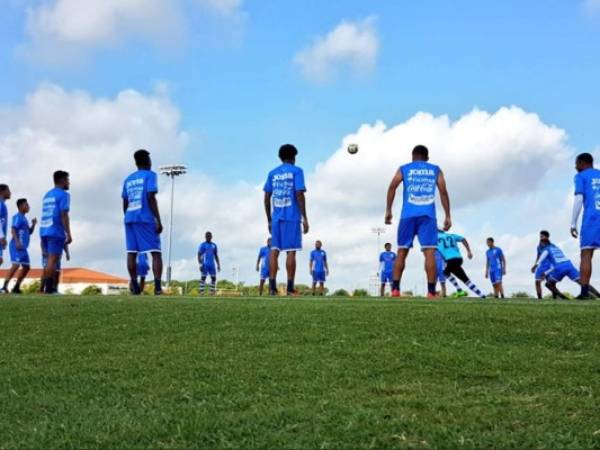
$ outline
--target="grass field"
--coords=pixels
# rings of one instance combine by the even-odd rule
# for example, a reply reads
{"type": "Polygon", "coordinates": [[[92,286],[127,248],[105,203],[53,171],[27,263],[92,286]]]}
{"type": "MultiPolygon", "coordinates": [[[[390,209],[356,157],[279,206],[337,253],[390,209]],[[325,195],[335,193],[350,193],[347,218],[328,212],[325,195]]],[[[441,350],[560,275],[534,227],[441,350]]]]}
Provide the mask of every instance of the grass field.
{"type": "Polygon", "coordinates": [[[278,448],[391,447],[422,448],[600,448],[600,303],[422,301],[267,299],[77,298],[0,298],[0,448],[207,448],[274,447],[278,448]]]}

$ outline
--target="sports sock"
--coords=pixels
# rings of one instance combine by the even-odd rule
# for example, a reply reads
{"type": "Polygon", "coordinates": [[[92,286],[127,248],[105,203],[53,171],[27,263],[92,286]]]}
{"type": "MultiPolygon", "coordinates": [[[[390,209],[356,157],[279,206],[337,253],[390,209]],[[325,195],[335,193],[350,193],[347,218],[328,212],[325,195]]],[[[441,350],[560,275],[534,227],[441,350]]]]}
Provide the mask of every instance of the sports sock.
{"type": "Polygon", "coordinates": [[[137,280],[138,279],[134,279],[130,281],[131,287],[131,291],[135,294],[140,293],[141,289],[137,280]]]}
{"type": "Polygon", "coordinates": [[[431,294],[436,294],[436,283],[428,283],[428,292],[431,294]]]}
{"type": "Polygon", "coordinates": [[[47,294],[51,294],[54,293],[54,280],[51,278],[46,278],[44,281],[44,285],[45,289],[44,289],[47,294]]]}
{"type": "Polygon", "coordinates": [[[270,294],[272,294],[277,292],[277,286],[276,279],[274,278],[269,278],[269,288],[270,294]]]}
{"type": "Polygon", "coordinates": [[[482,298],[485,298],[485,295],[479,289],[472,281],[468,280],[467,283],[466,282],[468,288],[478,296],[482,298]]]}
{"type": "Polygon", "coordinates": [[[287,293],[293,293],[294,291],[294,280],[292,279],[288,279],[287,284],[287,293]]]}
{"type": "Polygon", "coordinates": [[[162,291],[162,283],[160,279],[155,279],[154,282],[155,287],[155,291],[158,292],[162,291]]]}
{"type": "Polygon", "coordinates": [[[214,295],[216,292],[216,279],[215,277],[211,277],[210,289],[211,295],[214,295]]]}
{"type": "Polygon", "coordinates": [[[400,291],[400,280],[393,280],[392,283],[392,291],[400,291]]]}
{"type": "Polygon", "coordinates": [[[462,292],[462,290],[459,285],[456,279],[453,275],[449,275],[451,276],[447,277],[447,280],[451,282],[457,291],[458,292],[462,292]]]}
{"type": "Polygon", "coordinates": [[[206,289],[206,276],[202,275],[200,279],[199,285],[201,293],[205,293],[206,289]]]}
{"type": "Polygon", "coordinates": [[[581,297],[589,297],[589,293],[590,289],[589,290],[589,285],[583,285],[582,283],[581,288],[581,297]]]}

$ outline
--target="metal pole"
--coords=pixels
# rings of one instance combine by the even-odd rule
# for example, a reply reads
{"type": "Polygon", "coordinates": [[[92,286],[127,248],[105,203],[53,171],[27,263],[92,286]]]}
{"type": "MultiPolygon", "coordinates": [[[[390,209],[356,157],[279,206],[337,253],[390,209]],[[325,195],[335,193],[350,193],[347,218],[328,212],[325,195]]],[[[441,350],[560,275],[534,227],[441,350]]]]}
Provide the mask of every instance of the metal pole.
{"type": "Polygon", "coordinates": [[[174,199],[174,185],[175,175],[171,174],[171,192],[170,215],[169,233],[168,254],[167,280],[167,287],[169,287],[171,282],[172,271],[171,262],[172,249],[173,227],[173,221],[174,199]]]}

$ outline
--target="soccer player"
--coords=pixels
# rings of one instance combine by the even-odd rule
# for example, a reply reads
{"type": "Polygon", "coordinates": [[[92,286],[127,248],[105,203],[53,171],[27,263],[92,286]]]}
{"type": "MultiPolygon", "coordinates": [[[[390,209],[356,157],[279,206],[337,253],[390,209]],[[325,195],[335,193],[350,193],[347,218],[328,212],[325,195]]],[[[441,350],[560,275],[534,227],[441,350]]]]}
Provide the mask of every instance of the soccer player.
{"type": "MultiPolygon", "coordinates": [[[[556,284],[566,277],[570,278],[572,281],[581,285],[580,276],[579,272],[559,247],[550,242],[550,234],[545,230],[540,232],[540,239],[542,242],[542,252],[538,260],[532,268],[533,274],[541,264],[548,258],[552,269],[547,275],[546,287],[552,292],[554,298],[568,299],[557,288],[556,284]]],[[[588,295],[584,298],[577,297],[583,300],[591,298],[590,293],[597,298],[600,294],[591,284],[588,288],[588,295]]]]}
{"type": "Polygon", "coordinates": [[[436,248],[435,254],[436,262],[436,266],[437,280],[440,284],[441,291],[441,295],[443,298],[447,297],[446,282],[446,277],[444,274],[445,267],[446,265],[443,257],[440,252],[436,248]]]}
{"type": "Polygon", "coordinates": [[[213,296],[216,292],[217,272],[221,270],[220,262],[218,254],[218,249],[216,244],[212,242],[212,234],[210,231],[205,234],[206,241],[199,246],[198,251],[198,262],[200,266],[201,275],[200,284],[200,290],[202,294],[205,294],[206,288],[206,278],[210,275],[211,279],[210,292],[213,296]]]}
{"type": "Polygon", "coordinates": [[[6,248],[7,244],[8,218],[8,211],[5,202],[11,198],[11,192],[9,186],[5,184],[0,184],[0,267],[3,263],[3,252],[6,248]]]}
{"type": "Polygon", "coordinates": [[[163,229],[156,196],[158,192],[158,185],[157,174],[151,170],[152,164],[150,154],[147,150],[141,149],[134,152],[134,158],[137,169],[126,178],[123,184],[122,197],[126,239],[127,259],[127,266],[130,277],[131,294],[140,296],[141,292],[137,277],[137,253],[152,253],[152,266],[154,277],[154,295],[162,295],[162,278],[163,266],[160,235],[163,229]]]}
{"type": "Polygon", "coordinates": [[[444,274],[456,289],[456,292],[451,296],[455,298],[466,297],[467,293],[461,289],[456,279],[457,278],[461,281],[474,293],[482,299],[486,297],[482,292],[470,279],[465,272],[462,266],[463,260],[458,244],[461,243],[467,251],[467,257],[472,260],[473,256],[469,243],[465,238],[459,235],[446,233],[445,231],[439,230],[438,237],[438,250],[441,254],[446,264],[444,274]]]}
{"type": "Polygon", "coordinates": [[[592,260],[595,249],[600,248],[600,170],[594,168],[592,155],[588,153],[583,153],[577,156],[575,166],[577,173],[574,180],[575,186],[575,197],[571,227],[571,234],[575,239],[580,235],[581,259],[580,263],[581,281],[581,292],[577,299],[590,299],[590,282],[592,271],[592,260]],[[577,223],[582,207],[583,215],[580,234],[577,230],[577,223]]]}
{"type": "Polygon", "coordinates": [[[329,270],[327,258],[327,253],[322,248],[322,242],[318,239],[315,243],[315,249],[310,253],[309,271],[311,274],[313,279],[312,290],[312,295],[315,296],[317,284],[319,284],[319,295],[324,296],[324,286],[327,276],[329,276],[329,270]]]}
{"type": "Polygon", "coordinates": [[[494,296],[497,298],[505,298],[502,280],[504,275],[506,275],[506,261],[502,249],[496,247],[493,238],[489,237],[486,241],[488,248],[486,252],[486,264],[485,277],[490,279],[494,290],[494,296]]]}
{"type": "Polygon", "coordinates": [[[268,228],[272,238],[272,249],[270,263],[269,290],[271,295],[277,295],[277,285],[276,280],[278,269],[278,259],[280,252],[286,252],[287,286],[287,295],[294,295],[295,291],[294,285],[296,269],[296,252],[302,249],[302,231],[305,235],[309,230],[309,226],[306,209],[305,193],[306,189],[303,170],[295,165],[296,157],[298,153],[296,147],[290,144],[280,146],[279,155],[282,164],[274,169],[269,173],[264,186],[264,205],[268,223],[268,228]]]}
{"type": "Polygon", "coordinates": [[[17,200],[17,205],[18,213],[13,216],[11,229],[12,239],[9,246],[11,261],[11,267],[8,273],[2,289],[3,292],[8,292],[8,286],[20,266],[21,270],[12,291],[13,294],[21,294],[20,286],[30,269],[30,260],[28,252],[30,237],[34,231],[38,219],[33,219],[30,226],[26,216],[30,209],[27,199],[22,199],[17,200]]]}
{"type": "MultiPolygon", "coordinates": [[[[45,293],[44,278],[44,273],[46,268],[48,264],[48,255],[44,253],[44,249],[42,245],[42,256],[41,260],[42,268],[42,276],[40,282],[40,288],[39,293],[45,293]]],[[[54,291],[57,292],[59,291],[59,287],[61,268],[61,261],[58,261],[54,273],[54,277],[53,281],[54,291]]]]}
{"type": "Polygon", "coordinates": [[[267,245],[263,247],[259,250],[256,266],[256,271],[260,273],[259,290],[259,295],[262,296],[263,294],[265,281],[269,278],[269,265],[271,249],[271,238],[267,238],[267,245]]]}
{"type": "Polygon", "coordinates": [[[137,275],[139,278],[139,284],[140,292],[143,293],[144,291],[146,278],[148,274],[149,270],[149,266],[147,253],[138,253],[137,257],[136,266],[137,275]]]}
{"type": "Polygon", "coordinates": [[[381,285],[380,288],[380,296],[384,298],[385,292],[386,283],[392,284],[394,262],[396,258],[396,253],[392,252],[392,244],[387,242],[384,246],[385,251],[381,253],[379,259],[380,265],[379,269],[381,285]]]}
{"type": "Polygon", "coordinates": [[[438,166],[429,163],[429,152],[426,146],[418,145],[412,150],[412,162],[400,167],[390,184],[387,194],[387,205],[385,217],[385,224],[391,225],[393,216],[392,210],[396,191],[400,184],[404,183],[403,203],[400,221],[398,228],[398,256],[395,262],[393,276],[392,297],[400,297],[400,285],[408,253],[413,244],[414,238],[417,236],[424,255],[428,286],[428,297],[436,298],[436,270],[435,251],[437,244],[437,227],[435,201],[436,188],[439,189],[441,202],[445,213],[444,230],[449,230],[452,224],[450,214],[450,203],[444,176],[441,170],[438,166]]]}
{"type": "Polygon", "coordinates": [[[68,192],[70,185],[69,173],[60,170],[53,173],[54,188],[47,192],[43,199],[43,207],[40,225],[40,234],[41,238],[42,254],[47,255],[47,263],[44,269],[43,291],[47,294],[58,294],[57,287],[55,283],[57,268],[60,263],[66,245],[71,244],[72,240],[69,212],[70,210],[70,195],[68,192]]]}
{"type": "MultiPolygon", "coordinates": [[[[537,298],[541,300],[543,298],[542,293],[542,281],[545,281],[547,275],[552,269],[551,263],[549,258],[545,258],[537,267],[535,273],[535,286],[536,290],[537,298]]],[[[544,241],[542,240],[542,236],[540,236],[540,240],[537,249],[535,263],[536,264],[542,253],[544,245],[544,241]]],[[[544,235],[547,234],[548,238],[549,234],[547,231],[543,231],[544,235]]]]}

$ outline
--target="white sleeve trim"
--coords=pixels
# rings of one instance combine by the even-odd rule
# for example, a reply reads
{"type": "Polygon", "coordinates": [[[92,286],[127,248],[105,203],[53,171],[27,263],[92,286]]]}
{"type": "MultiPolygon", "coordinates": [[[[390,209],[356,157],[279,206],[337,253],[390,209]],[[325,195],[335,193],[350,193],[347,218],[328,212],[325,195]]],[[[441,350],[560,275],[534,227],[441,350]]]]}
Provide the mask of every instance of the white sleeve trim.
{"type": "Polygon", "coordinates": [[[536,266],[538,266],[548,257],[549,253],[547,250],[544,250],[541,254],[537,262],[536,261],[536,266]]]}
{"type": "Polygon", "coordinates": [[[582,209],[583,205],[583,195],[581,194],[576,194],[575,197],[573,207],[572,219],[571,224],[571,228],[577,228],[578,219],[582,209]]]}

